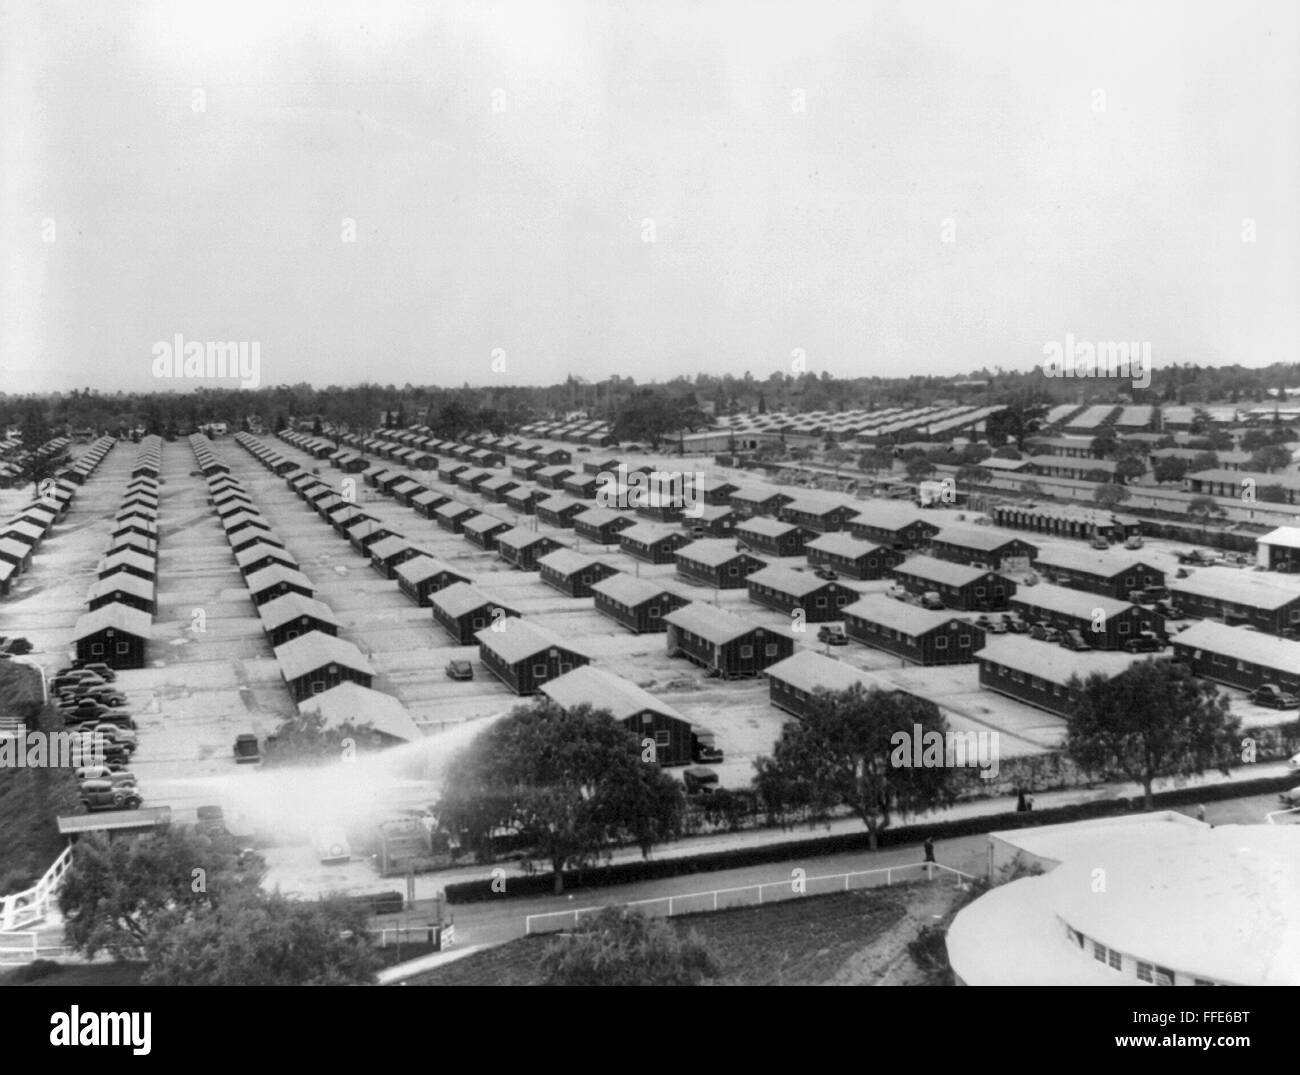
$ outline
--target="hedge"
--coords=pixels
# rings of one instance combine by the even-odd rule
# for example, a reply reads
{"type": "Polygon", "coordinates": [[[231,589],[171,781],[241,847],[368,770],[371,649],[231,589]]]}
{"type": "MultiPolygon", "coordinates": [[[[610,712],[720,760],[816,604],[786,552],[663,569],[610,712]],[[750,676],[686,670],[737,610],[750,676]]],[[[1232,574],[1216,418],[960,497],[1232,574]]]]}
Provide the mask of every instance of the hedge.
{"type": "MultiPolygon", "coordinates": [[[[794,859],[864,851],[870,848],[866,831],[715,852],[681,858],[636,861],[563,872],[564,887],[566,891],[585,890],[707,872],[784,862],[794,859]]],[[[892,827],[879,834],[878,848],[917,844],[928,838],[939,840],[1040,825],[1070,822],[1120,815],[1143,808],[1141,796],[1080,803],[1022,813],[1012,812],[892,827]]],[[[1172,789],[1152,796],[1156,810],[1188,803],[1202,803],[1284,790],[1295,781],[1293,775],[1172,789]]],[[[450,884],[444,889],[448,903],[470,903],[507,898],[550,895],[554,890],[554,873],[508,878],[504,892],[493,891],[491,878],[450,884]]]]}

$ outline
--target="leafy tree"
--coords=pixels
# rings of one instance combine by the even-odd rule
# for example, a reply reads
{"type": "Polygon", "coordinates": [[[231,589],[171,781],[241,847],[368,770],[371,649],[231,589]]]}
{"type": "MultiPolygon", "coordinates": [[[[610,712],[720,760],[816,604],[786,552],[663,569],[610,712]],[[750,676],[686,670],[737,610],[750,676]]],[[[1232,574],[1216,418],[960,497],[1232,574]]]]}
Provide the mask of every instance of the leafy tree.
{"type": "Polygon", "coordinates": [[[1112,510],[1129,499],[1131,494],[1126,487],[1112,482],[1102,482],[1097,486],[1093,496],[1094,503],[1107,510],[1112,510]]]}
{"type": "Polygon", "coordinates": [[[1144,809],[1152,809],[1152,786],[1156,778],[1197,775],[1212,766],[1226,773],[1237,749],[1241,722],[1231,715],[1227,698],[1209,683],[1194,677],[1184,665],[1161,659],[1148,659],[1111,678],[1096,672],[1081,683],[1076,676],[1069,685],[1074,697],[1067,714],[1066,755],[1088,773],[1108,778],[1123,777],[1144,787],[1144,809]]]}
{"type": "Polygon", "coordinates": [[[927,478],[935,472],[935,466],[931,461],[921,456],[917,456],[909,460],[906,464],[905,470],[909,480],[918,481],[927,478]]]}
{"type": "Polygon", "coordinates": [[[770,814],[783,807],[810,810],[814,816],[824,816],[838,807],[849,807],[865,824],[872,850],[877,846],[879,833],[889,827],[895,814],[913,814],[951,803],[954,797],[953,768],[946,764],[914,766],[910,747],[900,755],[897,732],[912,736],[917,725],[925,733],[947,734],[947,724],[935,703],[901,691],[867,690],[857,685],[841,692],[818,691],[808,717],[786,729],[772,757],[756,760],[756,787],[770,814]]]}
{"type": "Polygon", "coordinates": [[[976,465],[965,465],[958,468],[955,475],[958,482],[968,482],[972,484],[980,484],[988,482],[992,477],[992,472],[987,468],[976,465]]]}
{"type": "Polygon", "coordinates": [[[1156,459],[1153,468],[1153,477],[1158,483],[1181,482],[1188,471],[1188,462],[1183,458],[1172,456],[1164,456],[1156,459]]]}
{"type": "Polygon", "coordinates": [[[159,986],[286,986],[374,984],[378,961],[367,938],[368,912],[356,902],[340,898],[300,902],[281,895],[258,893],[250,898],[237,899],[151,935],[146,947],[149,965],[142,979],[143,984],[159,986]]]}
{"type": "Polygon", "coordinates": [[[1203,495],[1195,497],[1188,502],[1186,510],[1189,516],[1199,521],[1203,529],[1207,527],[1211,520],[1226,518],[1226,509],[1212,497],[1203,495]]]}
{"type": "Polygon", "coordinates": [[[1279,484],[1268,484],[1259,486],[1256,494],[1259,501],[1267,503],[1287,503],[1287,490],[1279,484]]]}
{"type": "Polygon", "coordinates": [[[1261,472],[1270,472],[1287,468],[1291,462],[1291,454],[1289,450],[1278,445],[1269,445],[1259,449],[1252,454],[1248,465],[1251,470],[1261,472]]]}
{"type": "Polygon", "coordinates": [[[1107,430],[1094,437],[1091,442],[1090,449],[1096,458],[1104,459],[1114,454],[1117,447],[1117,439],[1112,431],[1107,430]]]}
{"type": "Polygon", "coordinates": [[[850,452],[836,445],[825,452],[825,459],[827,463],[835,467],[835,475],[838,477],[841,467],[847,463],[853,458],[850,452]]]}
{"type": "Polygon", "coordinates": [[[1252,453],[1273,443],[1268,432],[1262,429],[1250,429],[1243,434],[1240,441],[1240,449],[1245,452],[1252,453]]]}
{"type": "Polygon", "coordinates": [[[139,958],[157,929],[188,920],[203,911],[257,890],[265,867],[260,858],[242,853],[227,837],[205,837],[185,828],[175,828],[130,839],[112,838],[94,832],[80,839],[59,893],[59,907],[64,918],[66,943],[91,959],[102,950],[119,959],[139,958]]]}
{"type": "Polygon", "coordinates": [[[316,415],[313,420],[312,429],[313,436],[321,436],[323,432],[323,424],[320,416],[316,415]]]}
{"type": "Polygon", "coordinates": [[[550,942],[541,958],[541,984],[557,986],[695,986],[721,974],[717,959],[693,930],[684,937],[670,923],[644,916],[629,909],[609,907],[582,921],[572,935],[550,942]]]}
{"type": "Polygon", "coordinates": [[[317,766],[332,763],[354,754],[381,749],[385,743],[369,723],[355,724],[348,722],[332,727],[327,726],[324,718],[318,711],[309,710],[294,715],[285,720],[267,740],[263,754],[263,764],[268,766],[287,765],[317,766]]]}
{"type": "Polygon", "coordinates": [[[33,403],[26,410],[20,427],[21,431],[24,456],[22,464],[23,478],[34,485],[38,495],[41,482],[53,473],[54,460],[48,453],[40,451],[52,438],[51,431],[46,419],[45,409],[41,404],[33,403]]]}
{"type": "Polygon", "coordinates": [[[874,447],[863,450],[858,459],[858,465],[863,471],[874,474],[882,470],[892,469],[894,459],[892,453],[885,449],[874,447]]]}
{"type": "Polygon", "coordinates": [[[669,436],[703,420],[693,400],[688,403],[672,399],[663,390],[643,389],[624,404],[615,417],[613,433],[621,441],[646,441],[655,448],[669,436]]]}
{"type": "Polygon", "coordinates": [[[492,830],[510,827],[524,834],[553,869],[556,893],[563,891],[563,869],[587,863],[619,841],[634,842],[647,855],[652,846],[680,833],[684,802],[680,786],[654,763],[642,759],[646,748],[639,738],[604,711],[583,705],[565,711],[545,702],[517,708],[481,732],[452,765],[438,812],[446,825],[465,832],[481,850],[487,847],[492,830]]]}
{"type": "Polygon", "coordinates": [[[1023,458],[1022,452],[1012,445],[1003,445],[995,450],[992,454],[995,458],[1014,460],[1019,460],[1023,458]]]}
{"type": "Polygon", "coordinates": [[[1032,498],[1038,498],[1044,496],[1043,490],[1040,484],[1036,480],[1030,479],[1020,483],[1019,490],[1022,495],[1032,498]]]}
{"type": "Polygon", "coordinates": [[[1115,474],[1116,479],[1122,484],[1141,477],[1146,473],[1147,467],[1141,460],[1133,457],[1127,457],[1117,460],[1115,474]]]}

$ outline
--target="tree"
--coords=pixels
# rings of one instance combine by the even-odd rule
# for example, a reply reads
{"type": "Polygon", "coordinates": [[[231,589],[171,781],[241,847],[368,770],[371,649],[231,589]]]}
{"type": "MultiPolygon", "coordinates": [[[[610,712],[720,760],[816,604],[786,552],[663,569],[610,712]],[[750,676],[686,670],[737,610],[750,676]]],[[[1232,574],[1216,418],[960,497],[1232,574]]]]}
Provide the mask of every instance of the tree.
{"type": "Polygon", "coordinates": [[[852,454],[848,451],[838,446],[834,446],[825,452],[825,459],[827,463],[835,467],[835,474],[838,478],[841,467],[852,459],[852,454]]]}
{"type": "Polygon", "coordinates": [[[35,486],[34,496],[39,496],[41,482],[52,474],[54,461],[49,453],[41,450],[51,439],[51,432],[46,419],[44,406],[34,402],[26,409],[21,426],[22,442],[24,455],[22,466],[23,478],[35,486]]]}
{"type": "Polygon", "coordinates": [[[923,456],[917,456],[907,461],[905,469],[908,479],[912,481],[918,481],[927,478],[935,472],[935,465],[923,456]]]}
{"type": "Polygon", "coordinates": [[[1230,714],[1228,700],[1211,683],[1195,678],[1185,665],[1162,659],[1147,659],[1112,677],[1096,672],[1080,683],[1076,676],[1069,687],[1075,696],[1067,714],[1066,755],[1088,773],[1107,778],[1122,777],[1140,784],[1144,790],[1144,809],[1152,809],[1152,785],[1157,778],[1196,775],[1213,766],[1226,773],[1237,749],[1241,722],[1230,714]]]}
{"type": "Polygon", "coordinates": [[[1003,445],[995,450],[992,454],[996,458],[1012,460],[1019,460],[1023,458],[1021,451],[1011,445],[1003,445]]]}
{"type": "Polygon", "coordinates": [[[1190,462],[1188,466],[1188,472],[1193,473],[1205,470],[1218,468],[1220,464],[1219,456],[1213,451],[1199,452],[1190,462]]]}
{"type": "Polygon", "coordinates": [[[313,435],[318,437],[322,435],[323,431],[321,416],[317,415],[313,418],[312,431],[313,435]]]}
{"type": "Polygon", "coordinates": [[[1250,429],[1243,434],[1240,441],[1240,449],[1244,452],[1253,453],[1273,443],[1268,432],[1262,429],[1250,429]]]}
{"type": "Polygon", "coordinates": [[[226,902],[205,913],[153,934],[146,945],[149,965],[142,979],[143,984],[159,986],[285,986],[374,984],[378,960],[367,941],[368,912],[361,903],[340,898],[297,902],[279,894],[257,893],[251,897],[226,902]]]}
{"type": "Polygon", "coordinates": [[[1121,484],[1125,484],[1129,481],[1141,477],[1146,473],[1147,467],[1141,460],[1130,456],[1118,460],[1116,464],[1115,475],[1117,481],[1121,484]]]}
{"type": "Polygon", "coordinates": [[[1038,498],[1044,495],[1041,485],[1033,479],[1029,479],[1020,483],[1019,490],[1022,495],[1033,498],[1038,498]]]}
{"type": "Polygon", "coordinates": [[[1203,530],[1208,527],[1211,520],[1226,518],[1226,510],[1212,497],[1203,495],[1194,497],[1188,502],[1186,510],[1189,516],[1200,521],[1203,530]]]}
{"type": "Polygon", "coordinates": [[[267,766],[286,765],[302,765],[317,766],[332,763],[355,754],[381,749],[384,742],[369,723],[354,724],[347,722],[328,728],[324,718],[318,711],[310,710],[288,717],[267,740],[263,756],[263,764],[267,766]]]}
{"type": "Polygon", "coordinates": [[[1106,510],[1113,510],[1120,504],[1128,500],[1131,494],[1126,487],[1112,482],[1105,482],[1098,485],[1094,493],[1093,499],[1096,504],[1106,510]]]}
{"type": "Polygon", "coordinates": [[[874,447],[863,450],[858,459],[858,467],[865,472],[875,474],[882,470],[892,469],[894,459],[892,453],[882,448],[874,447]]]}
{"type": "Polygon", "coordinates": [[[620,841],[634,843],[647,855],[652,846],[679,834],[684,804],[680,786],[645,755],[654,750],[603,710],[581,705],[564,711],[547,702],[517,708],[482,731],[454,762],[438,810],[445,825],[465,832],[481,851],[490,847],[490,833],[500,827],[517,829],[552,867],[556,894],[563,890],[563,869],[587,863],[620,841]]]}
{"type": "Polygon", "coordinates": [[[256,891],[265,868],[259,856],[243,854],[228,837],[210,838],[182,828],[174,828],[130,839],[112,838],[94,832],[80,839],[59,893],[59,907],[64,919],[66,943],[89,958],[104,950],[119,959],[140,958],[157,928],[186,921],[205,910],[256,891]]]}
{"type": "Polygon", "coordinates": [[[652,447],[657,447],[669,435],[690,424],[689,415],[678,402],[670,399],[665,392],[644,388],[624,404],[615,417],[613,433],[621,441],[648,441],[652,447]]]}
{"type": "Polygon", "coordinates": [[[1291,454],[1289,450],[1278,445],[1269,445],[1259,449],[1253,453],[1249,461],[1249,469],[1258,472],[1270,472],[1287,468],[1291,462],[1291,454]]]}
{"type": "Polygon", "coordinates": [[[923,737],[934,732],[946,742],[947,724],[935,703],[901,691],[868,690],[857,685],[841,692],[818,691],[807,717],[787,728],[771,757],[757,759],[755,785],[770,814],[783,807],[807,808],[820,817],[841,806],[850,807],[866,825],[871,849],[877,847],[879,833],[888,828],[895,814],[912,814],[950,803],[954,797],[954,771],[943,751],[937,765],[914,765],[911,748],[900,755],[897,733],[904,732],[910,737],[918,727],[923,737]]]}
{"type": "Polygon", "coordinates": [[[965,465],[958,468],[955,475],[957,481],[972,484],[983,484],[992,479],[992,472],[987,468],[976,465],[965,465]]]}
{"type": "Polygon", "coordinates": [[[1090,449],[1096,458],[1104,459],[1114,454],[1117,446],[1117,439],[1112,431],[1107,430],[1094,437],[1090,445],[1090,449]]]}
{"type": "Polygon", "coordinates": [[[1153,468],[1153,477],[1158,483],[1179,482],[1183,479],[1188,471],[1188,464],[1185,459],[1174,456],[1164,456],[1156,459],[1153,468]]]}
{"type": "Polygon", "coordinates": [[[607,907],[579,924],[572,935],[551,942],[541,956],[541,984],[556,986],[693,986],[720,975],[718,960],[693,930],[683,937],[671,923],[648,918],[630,909],[607,907]]]}
{"type": "Polygon", "coordinates": [[[1271,503],[1287,503],[1287,490],[1280,484],[1273,483],[1259,486],[1256,496],[1260,502],[1271,503]]]}

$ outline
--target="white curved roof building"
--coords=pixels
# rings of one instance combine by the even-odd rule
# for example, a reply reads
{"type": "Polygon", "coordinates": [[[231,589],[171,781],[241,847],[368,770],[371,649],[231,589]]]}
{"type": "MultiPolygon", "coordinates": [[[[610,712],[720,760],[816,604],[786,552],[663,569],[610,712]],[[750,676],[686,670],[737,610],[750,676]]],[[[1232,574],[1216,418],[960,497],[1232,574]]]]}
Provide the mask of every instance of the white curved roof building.
{"type": "Polygon", "coordinates": [[[998,835],[1050,871],[998,886],[957,914],[946,937],[950,963],[960,983],[971,985],[1300,985],[1300,825],[1232,825],[1213,828],[1194,822],[1173,824],[1165,820],[1119,819],[998,835]]]}

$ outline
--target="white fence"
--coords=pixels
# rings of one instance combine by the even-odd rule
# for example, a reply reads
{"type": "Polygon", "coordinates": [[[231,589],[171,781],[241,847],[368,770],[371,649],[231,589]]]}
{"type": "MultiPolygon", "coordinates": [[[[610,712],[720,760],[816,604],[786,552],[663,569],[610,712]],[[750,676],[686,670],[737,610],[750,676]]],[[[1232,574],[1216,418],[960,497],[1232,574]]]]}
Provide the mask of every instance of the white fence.
{"type": "Polygon", "coordinates": [[[0,967],[21,965],[40,959],[57,959],[73,954],[70,947],[59,945],[41,945],[38,931],[11,931],[0,934],[0,967]]]}
{"type": "Polygon", "coordinates": [[[46,917],[59,886],[71,862],[71,844],[56,859],[44,876],[32,888],[0,898],[0,933],[12,932],[41,921],[46,917]]]}
{"type": "Polygon", "coordinates": [[[525,934],[556,932],[576,927],[583,915],[594,914],[608,906],[638,908],[651,917],[665,917],[759,905],[810,896],[822,895],[892,885],[895,880],[934,880],[936,874],[953,877],[959,886],[975,879],[972,875],[942,864],[924,862],[871,870],[813,877],[805,877],[801,871],[792,875],[791,879],[746,886],[579,908],[570,910],[529,915],[525,921],[525,934]]]}

